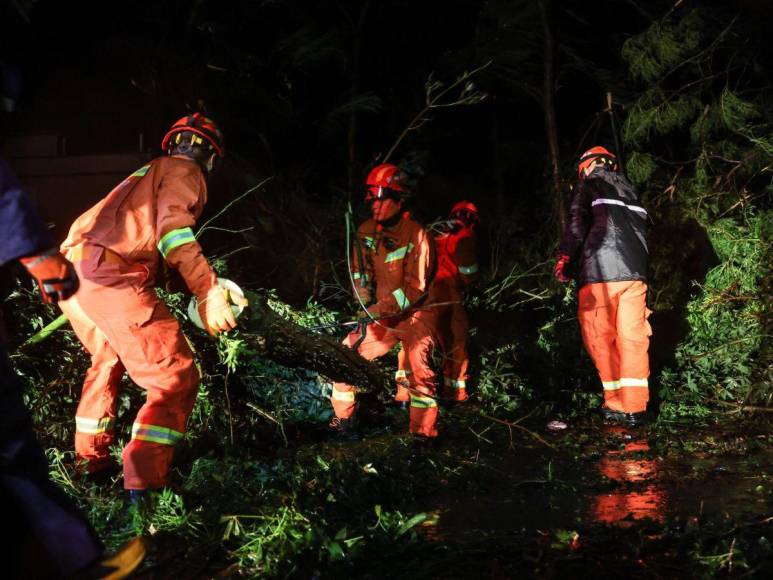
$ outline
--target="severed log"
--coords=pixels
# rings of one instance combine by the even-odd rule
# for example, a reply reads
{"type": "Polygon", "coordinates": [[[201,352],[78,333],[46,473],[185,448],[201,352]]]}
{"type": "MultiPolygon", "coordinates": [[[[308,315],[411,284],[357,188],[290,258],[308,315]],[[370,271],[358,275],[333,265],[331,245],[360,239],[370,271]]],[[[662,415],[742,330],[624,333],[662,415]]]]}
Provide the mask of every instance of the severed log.
{"type": "Polygon", "coordinates": [[[375,363],[365,359],[352,349],[341,344],[340,340],[329,336],[315,333],[282,317],[271,309],[263,299],[257,300],[253,298],[250,302],[250,321],[242,324],[245,329],[240,336],[257,354],[287,367],[308,369],[335,381],[342,381],[357,386],[359,390],[365,392],[382,390],[391,384],[392,378],[375,363]]]}

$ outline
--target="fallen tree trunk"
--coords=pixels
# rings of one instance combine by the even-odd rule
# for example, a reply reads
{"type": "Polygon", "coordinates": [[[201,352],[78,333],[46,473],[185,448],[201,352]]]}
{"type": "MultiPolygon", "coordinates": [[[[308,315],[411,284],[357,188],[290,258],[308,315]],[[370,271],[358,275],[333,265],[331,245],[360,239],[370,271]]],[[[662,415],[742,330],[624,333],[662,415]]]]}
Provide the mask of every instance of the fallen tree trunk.
{"type": "Polygon", "coordinates": [[[249,325],[244,325],[245,331],[239,336],[259,355],[284,366],[295,368],[300,367],[316,372],[333,381],[342,381],[357,386],[360,391],[379,391],[391,384],[391,378],[376,364],[366,360],[355,351],[341,344],[340,340],[326,335],[315,333],[282,317],[272,310],[265,301],[252,299],[250,303],[251,314],[249,325]]]}

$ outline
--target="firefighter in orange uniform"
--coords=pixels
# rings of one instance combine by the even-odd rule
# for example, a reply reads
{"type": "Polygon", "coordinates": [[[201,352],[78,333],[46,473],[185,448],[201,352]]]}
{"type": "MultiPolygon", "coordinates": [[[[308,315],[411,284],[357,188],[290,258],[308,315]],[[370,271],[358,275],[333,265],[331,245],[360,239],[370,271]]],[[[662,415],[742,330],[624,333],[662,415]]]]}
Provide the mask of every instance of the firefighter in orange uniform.
{"type": "Polygon", "coordinates": [[[648,257],[646,234],[647,211],[640,205],[635,189],[619,171],[616,157],[603,147],[595,147],[583,153],[578,167],[579,180],[571,207],[570,216],[559,247],[559,254],[554,273],[561,282],[568,281],[571,269],[579,284],[579,319],[584,343],[599,373],[604,392],[602,411],[606,419],[634,425],[645,421],[649,391],[648,387],[649,367],[648,349],[651,329],[647,319],[650,313],[646,305],[646,276],[648,257]]]}
{"type": "Polygon", "coordinates": [[[438,336],[443,354],[443,369],[444,379],[442,393],[444,399],[460,402],[468,399],[467,387],[469,358],[467,348],[467,337],[469,325],[468,316],[464,306],[465,291],[478,279],[477,245],[475,231],[479,221],[477,206],[468,201],[462,201],[454,205],[449,216],[449,229],[435,237],[438,260],[438,268],[431,289],[432,303],[438,303],[438,336]]]}
{"type": "MultiPolygon", "coordinates": [[[[468,316],[463,304],[466,291],[478,278],[477,247],[475,230],[479,222],[479,214],[476,206],[470,201],[461,201],[454,205],[444,227],[434,238],[438,267],[431,286],[431,302],[437,310],[437,336],[443,355],[443,387],[441,391],[443,400],[461,402],[468,400],[467,386],[469,359],[467,348],[467,337],[469,325],[468,316]]],[[[397,402],[407,401],[409,392],[406,387],[410,372],[403,350],[398,352],[398,369],[395,376],[397,386],[395,398],[397,402]]]]}
{"type": "Polygon", "coordinates": [[[221,133],[213,122],[198,112],[178,120],[163,139],[161,148],[168,154],[137,170],[73,223],[61,250],[74,264],[82,285],[77,295],[59,304],[91,356],[91,366],[86,375],[76,416],[76,454],[91,474],[110,466],[109,446],[114,443],[117,389],[125,371],[148,395],[133,424],[131,439],[123,451],[124,486],[133,500],[144,500],[146,490],[166,486],[175,444],[184,436],[187,420],[196,398],[199,375],[190,349],[178,323],[154,291],[162,261],[176,269],[198,301],[201,317],[211,335],[234,328],[236,322],[229,303],[191,230],[208,199],[205,176],[224,152],[221,133]]]}
{"type": "MultiPolygon", "coordinates": [[[[435,265],[433,244],[427,232],[403,210],[403,199],[408,193],[406,174],[395,165],[382,163],[368,174],[366,201],[371,204],[372,217],[364,222],[357,230],[357,246],[364,251],[354,250],[353,276],[360,299],[369,306],[367,316],[375,320],[368,325],[366,334],[357,350],[368,361],[382,356],[398,343],[402,344],[410,369],[410,433],[423,437],[436,437],[438,414],[434,373],[429,360],[435,343],[433,333],[436,322],[435,309],[426,307],[430,283],[435,265]]],[[[334,383],[331,399],[335,416],[330,425],[343,439],[357,436],[355,418],[356,399],[354,385],[334,383]]],[[[360,332],[354,331],[343,342],[352,347],[358,342],[360,332]]]]}

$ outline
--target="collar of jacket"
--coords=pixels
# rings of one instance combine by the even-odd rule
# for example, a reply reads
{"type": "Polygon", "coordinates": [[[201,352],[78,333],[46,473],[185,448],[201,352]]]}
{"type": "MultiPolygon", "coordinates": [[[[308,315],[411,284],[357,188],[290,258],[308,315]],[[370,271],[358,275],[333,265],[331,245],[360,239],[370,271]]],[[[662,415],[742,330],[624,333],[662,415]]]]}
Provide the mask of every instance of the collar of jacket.
{"type": "Polygon", "coordinates": [[[410,219],[410,212],[398,212],[391,217],[386,220],[381,221],[377,223],[377,228],[379,231],[384,230],[390,231],[394,229],[405,220],[410,219]]]}

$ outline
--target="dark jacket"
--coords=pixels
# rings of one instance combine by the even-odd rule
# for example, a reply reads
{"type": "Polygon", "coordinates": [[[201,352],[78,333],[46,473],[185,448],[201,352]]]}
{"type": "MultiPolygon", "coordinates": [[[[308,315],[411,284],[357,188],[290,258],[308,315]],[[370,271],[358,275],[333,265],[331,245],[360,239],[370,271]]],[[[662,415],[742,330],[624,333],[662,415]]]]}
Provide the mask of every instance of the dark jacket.
{"type": "MultiPolygon", "coordinates": [[[[10,285],[8,282],[9,274],[6,269],[6,264],[19,258],[24,257],[54,246],[54,242],[43,221],[35,209],[31,200],[22,189],[17,180],[5,162],[0,158],[0,307],[10,285]]],[[[0,311],[0,349],[3,344],[2,313],[0,311]]]]}
{"type": "Polygon", "coordinates": [[[561,241],[559,252],[570,257],[569,272],[573,273],[580,286],[590,283],[621,281],[646,281],[648,254],[646,238],[647,211],[639,204],[637,195],[633,187],[623,175],[600,166],[577,185],[570,211],[570,218],[561,241]]]}

